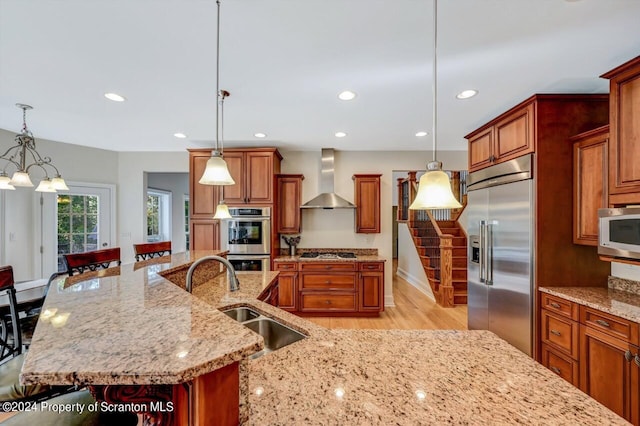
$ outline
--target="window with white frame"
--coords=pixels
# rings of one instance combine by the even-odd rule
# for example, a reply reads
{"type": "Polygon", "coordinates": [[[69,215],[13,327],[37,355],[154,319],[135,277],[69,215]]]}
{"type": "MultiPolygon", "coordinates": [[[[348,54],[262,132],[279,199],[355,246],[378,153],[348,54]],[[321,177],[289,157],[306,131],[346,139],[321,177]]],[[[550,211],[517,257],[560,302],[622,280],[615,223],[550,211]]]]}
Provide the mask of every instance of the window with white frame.
{"type": "Polygon", "coordinates": [[[171,240],[171,219],[170,215],[171,197],[171,193],[169,192],[156,189],[147,189],[147,242],[154,242],[171,240]]]}
{"type": "Polygon", "coordinates": [[[185,245],[187,252],[190,248],[190,237],[189,214],[189,195],[185,193],[184,198],[184,223],[185,241],[185,245]]]}

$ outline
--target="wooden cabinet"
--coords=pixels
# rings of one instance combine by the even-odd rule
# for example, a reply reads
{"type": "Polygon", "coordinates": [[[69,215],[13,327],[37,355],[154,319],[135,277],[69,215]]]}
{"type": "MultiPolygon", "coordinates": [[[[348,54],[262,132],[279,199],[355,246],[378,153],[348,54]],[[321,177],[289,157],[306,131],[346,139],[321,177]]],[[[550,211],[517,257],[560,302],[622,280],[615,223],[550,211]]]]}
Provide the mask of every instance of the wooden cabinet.
{"type": "Polygon", "coordinates": [[[535,138],[534,113],[535,100],[531,99],[506,113],[490,124],[467,136],[469,143],[469,172],[481,169],[490,165],[496,164],[533,152],[535,148],[535,138]]]}
{"type": "Polygon", "coordinates": [[[281,234],[299,234],[301,231],[301,211],[300,207],[302,203],[302,181],[305,177],[301,174],[293,175],[289,175],[281,174],[276,176],[277,200],[277,232],[281,234]]]}
{"type": "Polygon", "coordinates": [[[272,204],[274,200],[274,174],[280,173],[280,162],[282,158],[276,148],[256,148],[254,149],[227,149],[224,153],[224,158],[227,163],[230,173],[236,184],[224,186],[224,198],[226,203],[230,205],[247,204],[272,204]]]}
{"type": "Polygon", "coordinates": [[[294,262],[275,262],[274,264],[276,270],[280,271],[278,278],[279,286],[278,301],[277,306],[282,309],[288,311],[293,312],[297,311],[298,300],[297,275],[297,264],[294,262]]]}
{"type": "Polygon", "coordinates": [[[279,302],[279,283],[277,279],[275,282],[261,292],[257,299],[265,302],[277,307],[279,302]]]}
{"type": "Polygon", "coordinates": [[[211,151],[195,151],[190,153],[189,169],[190,179],[190,186],[189,190],[190,198],[190,219],[212,219],[219,200],[219,187],[210,185],[203,185],[198,182],[202,176],[206,167],[206,163],[211,156],[211,151]]]}
{"type": "Polygon", "coordinates": [[[608,160],[609,126],[604,126],[570,138],[573,143],[573,242],[577,244],[598,246],[598,209],[608,207],[608,160]]]}
{"type": "Polygon", "coordinates": [[[579,376],[578,372],[579,366],[579,340],[578,305],[574,303],[542,292],[541,297],[541,313],[540,317],[541,325],[541,363],[552,371],[571,383],[575,386],[579,386],[579,376]]]}
{"type": "Polygon", "coordinates": [[[190,250],[220,250],[220,224],[218,220],[212,220],[192,219],[190,222],[190,250]]]}
{"type": "Polygon", "coordinates": [[[359,264],[359,270],[358,307],[359,312],[379,312],[384,310],[384,264],[380,262],[371,263],[367,262],[359,264]]]}
{"type": "Polygon", "coordinates": [[[620,205],[635,204],[640,202],[640,168],[638,160],[640,156],[640,120],[638,120],[638,112],[640,108],[640,55],[601,76],[610,80],[610,130],[609,153],[609,205],[620,205]]]}
{"type": "Polygon", "coordinates": [[[355,195],[355,233],[380,233],[380,174],[357,174],[352,177],[354,181],[355,187],[354,191],[355,195]]]}

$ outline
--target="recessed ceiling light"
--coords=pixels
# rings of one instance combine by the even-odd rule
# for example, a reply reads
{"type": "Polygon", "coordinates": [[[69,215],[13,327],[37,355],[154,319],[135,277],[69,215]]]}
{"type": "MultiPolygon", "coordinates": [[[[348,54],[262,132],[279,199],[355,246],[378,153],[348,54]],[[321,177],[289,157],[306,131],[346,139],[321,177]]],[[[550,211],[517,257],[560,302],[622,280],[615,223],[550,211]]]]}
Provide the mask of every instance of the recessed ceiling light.
{"type": "Polygon", "coordinates": [[[335,137],[339,138],[343,138],[343,137],[347,136],[347,133],[343,132],[336,132],[335,135],[335,137]]]}
{"type": "Polygon", "coordinates": [[[254,136],[257,138],[266,138],[267,135],[264,133],[259,132],[254,134],[254,136]]]}
{"type": "Polygon", "coordinates": [[[339,99],[347,101],[352,100],[357,96],[356,93],[348,90],[344,90],[346,91],[341,92],[338,96],[339,99]]]}
{"type": "Polygon", "coordinates": [[[459,99],[467,99],[477,95],[478,91],[473,89],[467,89],[469,90],[465,90],[456,95],[456,98],[459,99]]]}
{"type": "Polygon", "coordinates": [[[187,138],[187,135],[183,133],[174,133],[174,137],[181,139],[183,139],[187,138]]]}
{"type": "Polygon", "coordinates": [[[428,135],[429,134],[425,131],[420,131],[415,134],[416,137],[423,137],[428,135]]]}
{"type": "Polygon", "coordinates": [[[123,102],[127,99],[126,98],[118,94],[109,92],[104,94],[105,98],[117,102],[123,102]]]}

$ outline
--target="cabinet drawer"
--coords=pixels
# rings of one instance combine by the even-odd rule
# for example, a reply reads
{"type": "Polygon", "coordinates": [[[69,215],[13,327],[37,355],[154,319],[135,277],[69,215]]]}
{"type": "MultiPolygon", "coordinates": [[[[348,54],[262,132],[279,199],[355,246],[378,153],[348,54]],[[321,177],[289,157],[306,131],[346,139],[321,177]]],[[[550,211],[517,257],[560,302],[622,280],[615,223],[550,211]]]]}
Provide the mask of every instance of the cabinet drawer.
{"type": "Polygon", "coordinates": [[[335,311],[352,312],[356,310],[356,294],[341,294],[301,293],[301,311],[305,312],[322,311],[335,311]]]}
{"type": "Polygon", "coordinates": [[[579,385],[579,364],[568,356],[560,352],[555,350],[548,345],[542,344],[542,352],[541,363],[546,367],[567,381],[578,387],[579,385]]]}
{"type": "Polygon", "coordinates": [[[340,290],[347,290],[345,291],[355,290],[356,283],[355,274],[301,274],[301,290],[316,290],[320,289],[325,290],[331,289],[340,290]]]}
{"type": "Polygon", "coordinates": [[[357,268],[361,271],[383,271],[384,269],[384,263],[380,262],[360,262],[359,264],[359,268],[357,268]]]}
{"type": "Polygon", "coordinates": [[[303,271],[356,271],[356,263],[354,262],[343,263],[333,262],[319,263],[321,262],[300,262],[300,270],[303,271]]]}
{"type": "Polygon", "coordinates": [[[563,352],[576,359],[578,355],[578,340],[579,328],[578,323],[563,317],[555,315],[547,311],[542,310],[541,320],[542,342],[547,344],[563,352]]]}
{"type": "Polygon", "coordinates": [[[579,305],[568,300],[545,293],[541,293],[541,307],[557,314],[565,316],[574,320],[578,322],[579,316],[579,305]]]}
{"type": "Polygon", "coordinates": [[[580,322],[583,324],[630,343],[638,345],[638,324],[633,322],[604,312],[585,306],[580,306],[580,322]]]}
{"type": "Polygon", "coordinates": [[[275,269],[279,271],[295,271],[297,268],[297,264],[294,262],[274,262],[275,269]]]}

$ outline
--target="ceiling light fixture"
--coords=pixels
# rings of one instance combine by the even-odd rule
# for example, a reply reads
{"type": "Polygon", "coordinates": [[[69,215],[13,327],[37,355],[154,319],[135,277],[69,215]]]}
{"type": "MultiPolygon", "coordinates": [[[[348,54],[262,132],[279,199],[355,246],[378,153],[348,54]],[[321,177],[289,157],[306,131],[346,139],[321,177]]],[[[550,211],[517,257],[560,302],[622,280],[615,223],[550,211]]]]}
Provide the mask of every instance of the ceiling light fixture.
{"type": "Polygon", "coordinates": [[[416,137],[424,137],[428,135],[428,132],[424,131],[420,131],[415,134],[416,137]]]}
{"type": "Polygon", "coordinates": [[[104,97],[112,101],[117,102],[123,102],[127,99],[126,98],[116,93],[110,92],[104,94],[104,97]]]}
{"type": "Polygon", "coordinates": [[[265,138],[268,136],[264,133],[259,132],[254,134],[254,136],[257,138],[265,138]]]}
{"type": "Polygon", "coordinates": [[[466,89],[468,90],[464,90],[456,95],[456,98],[459,99],[467,99],[473,97],[478,94],[478,91],[473,89],[466,89]]]}
{"type": "Polygon", "coordinates": [[[28,105],[18,103],[16,106],[23,110],[23,127],[20,133],[15,136],[14,141],[16,144],[8,149],[0,158],[7,162],[0,173],[0,189],[14,190],[16,186],[25,187],[34,187],[29,174],[32,168],[39,168],[43,170],[45,175],[36,189],[37,192],[53,192],[70,190],[61,176],[58,170],[51,162],[51,158],[46,156],[42,157],[36,150],[35,140],[31,131],[27,128],[26,119],[26,111],[33,108],[28,105]],[[16,170],[10,180],[7,173],[7,167],[12,164],[16,170]],[[50,178],[48,174],[47,168],[51,168],[55,173],[54,177],[50,178]]]}
{"type": "Polygon", "coordinates": [[[200,184],[209,185],[233,185],[235,182],[230,174],[226,163],[223,158],[222,153],[219,149],[219,129],[220,125],[219,106],[223,101],[223,97],[219,88],[220,36],[220,1],[216,0],[217,8],[217,36],[216,41],[217,45],[216,52],[216,93],[218,100],[216,103],[216,142],[215,149],[212,153],[211,158],[208,160],[203,174],[199,181],[200,184]]]}
{"type": "Polygon", "coordinates": [[[187,135],[183,133],[181,133],[177,132],[179,133],[174,133],[173,136],[180,139],[184,139],[187,138],[187,135]]]}
{"type": "Polygon", "coordinates": [[[347,135],[347,133],[343,132],[336,132],[335,135],[335,137],[340,138],[346,137],[347,135]]]}
{"type": "Polygon", "coordinates": [[[344,91],[340,93],[339,93],[338,97],[340,100],[349,101],[355,99],[357,95],[355,94],[357,93],[347,90],[344,91]]]}
{"type": "MultiPolygon", "coordinates": [[[[220,199],[219,203],[217,207],[213,218],[218,220],[231,219],[232,217],[230,214],[228,206],[224,203],[224,186],[220,186],[220,199]]],[[[224,137],[224,99],[230,95],[229,91],[223,90],[219,92],[220,99],[221,121],[220,135],[221,145],[221,149],[220,154],[223,155],[224,137]]]]}
{"type": "Polygon", "coordinates": [[[437,0],[433,0],[433,29],[434,33],[433,40],[433,84],[432,88],[433,94],[433,119],[432,126],[433,154],[433,160],[427,164],[427,172],[420,178],[418,191],[415,199],[408,209],[417,210],[437,209],[446,208],[460,208],[462,206],[453,195],[449,177],[442,169],[442,163],[436,160],[437,144],[436,140],[437,138],[437,0]]]}

